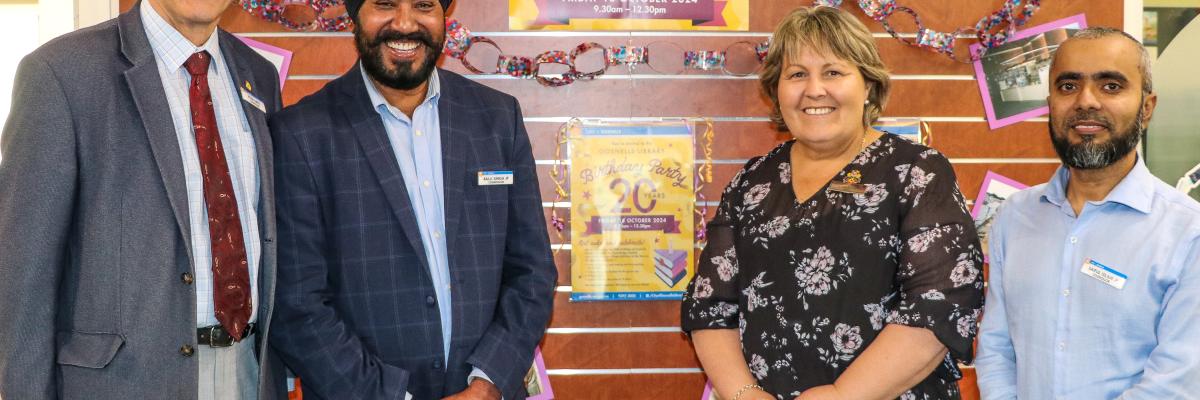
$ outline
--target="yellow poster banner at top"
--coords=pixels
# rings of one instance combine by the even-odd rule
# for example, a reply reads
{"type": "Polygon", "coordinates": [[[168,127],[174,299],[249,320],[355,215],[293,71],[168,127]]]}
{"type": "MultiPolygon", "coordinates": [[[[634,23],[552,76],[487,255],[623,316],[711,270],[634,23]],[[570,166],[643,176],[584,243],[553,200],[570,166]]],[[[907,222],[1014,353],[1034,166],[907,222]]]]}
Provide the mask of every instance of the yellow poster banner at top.
{"type": "Polygon", "coordinates": [[[698,31],[705,30],[728,31],[749,31],[749,0],[509,0],[509,30],[636,30],[665,31],[698,31]]]}

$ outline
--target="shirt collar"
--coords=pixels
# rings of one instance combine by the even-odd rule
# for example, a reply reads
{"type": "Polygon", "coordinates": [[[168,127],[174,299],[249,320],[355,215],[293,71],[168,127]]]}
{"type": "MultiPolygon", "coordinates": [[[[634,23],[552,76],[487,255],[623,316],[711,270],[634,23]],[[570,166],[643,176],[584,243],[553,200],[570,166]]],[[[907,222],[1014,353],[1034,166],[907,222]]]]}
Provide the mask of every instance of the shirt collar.
{"type": "MultiPolygon", "coordinates": [[[[1155,187],[1154,183],[1156,178],[1152,175],[1139,155],[1133,168],[1110,192],[1099,204],[1111,202],[1121,204],[1143,213],[1151,213],[1155,187]]],[[[1048,183],[1041,198],[1060,207],[1067,202],[1066,193],[1066,187],[1069,181],[1070,171],[1065,165],[1061,165],[1048,183]]]]}
{"type": "Polygon", "coordinates": [[[183,67],[184,62],[195,53],[202,51],[208,51],[216,68],[209,68],[215,73],[219,74],[223,67],[223,59],[221,55],[217,31],[216,29],[201,46],[197,46],[192,43],[162,17],[150,4],[143,2],[139,8],[146,34],[152,49],[158,59],[165,65],[172,70],[183,67]]]}
{"type": "MultiPolygon", "coordinates": [[[[399,118],[404,115],[397,110],[392,111],[396,107],[392,107],[378,90],[360,62],[359,65],[360,72],[369,97],[375,110],[380,113],[387,111],[399,118]]],[[[434,68],[428,79],[429,82],[425,99],[422,104],[436,104],[440,96],[440,82],[437,68],[434,68]]]]}

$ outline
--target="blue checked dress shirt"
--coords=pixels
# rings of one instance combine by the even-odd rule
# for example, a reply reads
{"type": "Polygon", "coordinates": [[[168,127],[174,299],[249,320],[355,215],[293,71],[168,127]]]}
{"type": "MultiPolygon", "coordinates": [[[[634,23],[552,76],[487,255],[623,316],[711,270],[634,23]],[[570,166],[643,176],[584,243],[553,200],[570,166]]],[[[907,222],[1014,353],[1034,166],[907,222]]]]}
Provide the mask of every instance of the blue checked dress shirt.
{"type": "Polygon", "coordinates": [[[196,288],[197,328],[219,324],[214,314],[211,263],[211,242],[203,193],[203,179],[191,121],[189,93],[190,75],[182,64],[195,52],[208,51],[213,63],[208,71],[208,79],[219,131],[229,169],[244,237],[253,305],[250,322],[255,321],[259,304],[257,279],[261,253],[259,226],[257,216],[260,184],[255,145],[250,126],[241,106],[237,90],[222,54],[215,29],[204,45],[196,46],[171,26],[148,4],[143,4],[140,10],[144,28],[155,56],[160,78],[164,87],[182,158],[188,202],[189,229],[196,288]]]}
{"type": "MultiPolygon", "coordinates": [[[[388,103],[370,79],[368,73],[360,66],[361,71],[369,97],[376,111],[380,116],[393,151],[396,157],[418,225],[438,304],[443,342],[444,360],[448,360],[450,342],[452,335],[451,278],[448,265],[447,242],[444,236],[445,228],[441,136],[438,103],[440,96],[440,84],[436,68],[430,76],[425,100],[415,109],[411,118],[388,103]]],[[[480,370],[475,368],[469,376],[491,380],[480,370]]]]}
{"type": "Polygon", "coordinates": [[[1070,170],[1060,167],[1050,182],[1016,193],[1000,207],[990,235],[990,261],[989,282],[976,362],[978,382],[983,399],[1179,399],[1200,397],[1200,282],[1200,204],[1153,177],[1140,159],[1130,173],[1101,201],[1087,202],[1077,217],[1065,195],[1070,170]],[[1081,272],[1082,265],[1091,259],[1127,276],[1121,290],[1081,272]]]}

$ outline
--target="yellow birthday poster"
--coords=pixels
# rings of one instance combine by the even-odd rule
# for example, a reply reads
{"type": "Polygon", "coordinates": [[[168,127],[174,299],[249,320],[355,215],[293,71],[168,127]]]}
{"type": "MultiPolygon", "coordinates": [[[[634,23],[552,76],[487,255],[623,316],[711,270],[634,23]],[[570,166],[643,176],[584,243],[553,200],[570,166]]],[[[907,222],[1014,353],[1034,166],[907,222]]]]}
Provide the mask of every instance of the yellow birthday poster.
{"type": "Polygon", "coordinates": [[[570,175],[572,267],[572,301],[605,300],[663,300],[680,299],[693,272],[694,248],[694,158],[692,125],[685,121],[644,124],[584,124],[574,127],[569,135],[571,171],[570,175]]]}

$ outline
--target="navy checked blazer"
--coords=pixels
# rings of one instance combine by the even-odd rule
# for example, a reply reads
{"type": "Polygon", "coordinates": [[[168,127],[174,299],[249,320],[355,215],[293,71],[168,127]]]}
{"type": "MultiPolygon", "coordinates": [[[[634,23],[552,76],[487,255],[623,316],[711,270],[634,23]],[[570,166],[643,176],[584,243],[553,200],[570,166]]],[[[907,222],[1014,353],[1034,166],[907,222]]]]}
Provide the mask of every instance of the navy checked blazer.
{"type": "Polygon", "coordinates": [[[525,399],[523,379],[550,317],[557,273],[551,255],[530,143],[516,99],[445,70],[438,71],[442,92],[439,105],[443,166],[446,233],[451,280],[453,327],[448,362],[444,362],[440,317],[417,222],[395,157],[380,117],[372,107],[358,65],[314,94],[272,116],[270,123],[275,147],[279,255],[277,301],[270,341],[302,382],[306,397],[333,399],[403,399],[406,391],[416,399],[436,399],[465,390],[472,366],[483,370],[508,400],[525,399]],[[513,185],[478,186],[478,171],[513,170],[513,185]]]}

